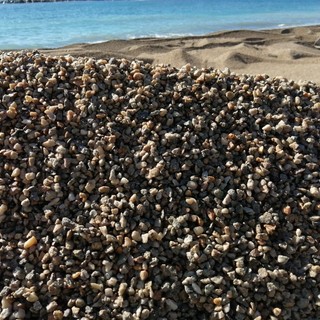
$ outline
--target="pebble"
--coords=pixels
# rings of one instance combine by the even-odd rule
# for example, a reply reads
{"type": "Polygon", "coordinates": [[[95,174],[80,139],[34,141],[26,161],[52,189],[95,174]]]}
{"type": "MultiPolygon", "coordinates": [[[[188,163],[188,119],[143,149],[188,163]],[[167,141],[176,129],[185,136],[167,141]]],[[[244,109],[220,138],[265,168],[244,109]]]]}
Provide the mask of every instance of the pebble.
{"type": "Polygon", "coordinates": [[[289,261],[289,257],[287,256],[282,255],[278,255],[277,260],[280,264],[285,264],[289,261]]]}
{"type": "Polygon", "coordinates": [[[200,226],[198,226],[193,229],[194,233],[198,236],[203,234],[204,232],[204,228],[200,226]]]}
{"type": "Polygon", "coordinates": [[[37,244],[37,240],[35,236],[30,237],[27,241],[25,241],[24,245],[24,249],[28,249],[33,246],[37,244]]]}
{"type": "Polygon", "coordinates": [[[320,139],[319,106],[319,87],[309,82],[297,83],[280,77],[271,78],[266,75],[237,75],[230,70],[198,69],[189,64],[181,68],[113,58],[103,59],[46,56],[36,52],[0,52],[0,272],[2,280],[0,318],[53,319],[235,319],[319,319],[319,209],[319,143],[320,139]]]}
{"type": "Polygon", "coordinates": [[[173,310],[174,311],[178,309],[178,305],[174,300],[170,299],[166,299],[165,301],[170,310],[173,310]]]}
{"type": "Polygon", "coordinates": [[[1,204],[0,207],[0,216],[6,214],[4,213],[8,210],[8,206],[4,204],[1,204]]]}
{"type": "Polygon", "coordinates": [[[280,308],[275,308],[274,307],[273,312],[275,316],[280,316],[282,311],[280,308]]]}
{"type": "Polygon", "coordinates": [[[148,278],[148,272],[146,270],[142,270],[140,273],[140,278],[143,282],[144,281],[148,278]]]}

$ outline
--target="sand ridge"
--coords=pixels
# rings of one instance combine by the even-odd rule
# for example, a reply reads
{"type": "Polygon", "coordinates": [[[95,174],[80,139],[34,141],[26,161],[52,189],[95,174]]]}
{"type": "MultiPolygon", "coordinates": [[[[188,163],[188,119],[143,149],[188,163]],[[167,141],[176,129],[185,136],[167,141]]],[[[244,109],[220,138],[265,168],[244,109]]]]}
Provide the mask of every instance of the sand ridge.
{"type": "Polygon", "coordinates": [[[222,69],[228,66],[234,72],[242,74],[267,74],[272,77],[280,76],[297,81],[302,80],[320,83],[320,50],[313,45],[320,37],[320,26],[308,26],[291,28],[257,31],[245,30],[223,31],[203,36],[176,38],[145,38],[129,40],[115,40],[92,44],[76,44],[60,48],[39,50],[43,53],[58,55],[67,54],[78,56],[90,56],[98,58],[106,58],[111,57],[137,59],[154,64],[169,64],[178,68],[188,63],[201,68],[212,67],[222,69]]]}

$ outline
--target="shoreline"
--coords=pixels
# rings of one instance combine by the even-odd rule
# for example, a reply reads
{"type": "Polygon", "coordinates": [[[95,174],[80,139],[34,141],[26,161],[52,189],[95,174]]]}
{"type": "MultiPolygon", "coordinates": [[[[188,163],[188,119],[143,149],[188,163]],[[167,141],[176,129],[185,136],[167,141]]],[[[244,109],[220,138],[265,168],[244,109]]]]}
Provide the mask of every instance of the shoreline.
{"type": "Polygon", "coordinates": [[[62,55],[85,56],[99,58],[108,58],[112,57],[141,60],[153,64],[165,64],[179,68],[188,63],[199,68],[210,68],[223,69],[227,67],[233,72],[241,74],[266,74],[273,78],[279,76],[296,81],[310,81],[320,85],[320,50],[313,45],[320,37],[320,25],[309,25],[296,27],[261,30],[231,30],[215,32],[200,36],[191,36],[167,38],[139,38],[124,40],[112,40],[95,43],[77,43],[62,47],[47,49],[37,49],[42,53],[52,55],[62,55]]]}

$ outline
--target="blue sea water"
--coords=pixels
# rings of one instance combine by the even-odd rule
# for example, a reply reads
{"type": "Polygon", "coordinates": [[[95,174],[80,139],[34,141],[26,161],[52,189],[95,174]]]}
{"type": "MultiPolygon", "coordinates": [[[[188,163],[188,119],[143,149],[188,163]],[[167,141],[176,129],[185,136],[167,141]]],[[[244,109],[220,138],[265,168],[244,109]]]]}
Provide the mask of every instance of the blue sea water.
{"type": "Polygon", "coordinates": [[[284,27],[320,24],[320,0],[314,0],[127,0],[107,1],[79,1],[17,4],[0,4],[0,49],[39,48],[49,48],[62,46],[75,43],[96,42],[114,39],[125,39],[141,37],[167,37],[191,35],[200,35],[222,30],[243,29],[253,29],[257,30],[284,27]]]}

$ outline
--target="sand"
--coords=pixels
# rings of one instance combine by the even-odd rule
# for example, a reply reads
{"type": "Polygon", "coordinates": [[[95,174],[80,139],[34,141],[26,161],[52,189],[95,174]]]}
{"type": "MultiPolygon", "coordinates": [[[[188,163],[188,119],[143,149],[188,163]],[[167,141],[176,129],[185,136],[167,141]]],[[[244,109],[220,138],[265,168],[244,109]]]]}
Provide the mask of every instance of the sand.
{"type": "Polygon", "coordinates": [[[44,53],[57,55],[68,54],[76,56],[90,56],[98,58],[104,58],[113,57],[144,60],[153,64],[169,64],[178,68],[188,63],[199,68],[213,67],[220,69],[227,67],[234,72],[242,74],[266,74],[272,77],[280,76],[297,81],[301,80],[314,82],[320,85],[320,47],[316,49],[315,43],[320,37],[320,26],[301,27],[258,31],[243,30],[219,32],[203,36],[165,39],[146,38],[130,40],[118,40],[92,44],[76,44],[60,48],[39,50],[44,53]]]}

